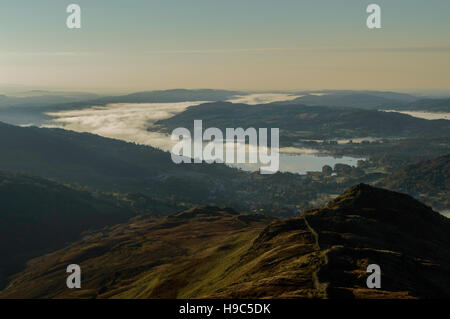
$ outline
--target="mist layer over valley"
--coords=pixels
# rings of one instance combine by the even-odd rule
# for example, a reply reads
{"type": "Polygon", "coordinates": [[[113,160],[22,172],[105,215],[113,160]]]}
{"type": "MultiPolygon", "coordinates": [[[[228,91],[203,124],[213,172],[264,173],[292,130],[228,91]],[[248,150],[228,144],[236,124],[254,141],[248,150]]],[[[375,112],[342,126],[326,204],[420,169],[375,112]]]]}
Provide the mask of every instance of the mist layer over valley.
{"type": "MultiPolygon", "coordinates": [[[[45,113],[52,118],[50,124],[41,125],[44,127],[56,127],[79,132],[87,132],[103,136],[155,147],[167,151],[171,151],[176,142],[172,140],[169,134],[159,132],[157,128],[151,129],[157,121],[169,118],[184,111],[189,107],[206,103],[202,101],[195,102],[163,103],[126,103],[108,104],[104,106],[93,106],[85,109],[45,113]]],[[[323,154],[318,158],[312,155],[320,153],[316,149],[301,147],[285,147],[280,149],[280,171],[305,174],[309,171],[320,171],[324,165],[333,166],[338,163],[353,165],[362,158],[342,157],[337,158],[323,154]]],[[[246,102],[251,105],[293,100],[299,96],[286,94],[263,93],[238,96],[228,101],[235,103],[246,102]]],[[[232,166],[251,171],[258,171],[262,164],[244,164],[232,164],[232,166]]],[[[257,149],[247,146],[245,152],[257,152],[257,149]]]]}

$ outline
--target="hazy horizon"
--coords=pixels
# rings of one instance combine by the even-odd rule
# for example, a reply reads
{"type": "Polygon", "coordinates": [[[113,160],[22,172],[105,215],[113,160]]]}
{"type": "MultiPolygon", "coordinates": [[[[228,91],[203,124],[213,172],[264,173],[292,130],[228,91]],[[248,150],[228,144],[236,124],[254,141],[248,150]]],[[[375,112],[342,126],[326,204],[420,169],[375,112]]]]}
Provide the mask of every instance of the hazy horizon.
{"type": "Polygon", "coordinates": [[[450,2],[442,0],[424,1],[376,1],[382,8],[382,29],[370,30],[364,25],[367,18],[366,8],[370,1],[323,1],[316,3],[305,1],[242,1],[213,2],[202,0],[193,2],[165,1],[127,1],[124,7],[124,0],[98,1],[77,0],[82,10],[82,29],[70,30],[65,26],[67,2],[47,0],[32,3],[22,0],[3,1],[0,5],[0,35],[3,40],[0,46],[0,86],[12,85],[37,88],[57,88],[61,90],[124,92],[178,88],[215,88],[247,91],[340,89],[357,90],[424,91],[450,91],[450,41],[447,34],[450,29],[450,2]]]}
{"type": "Polygon", "coordinates": [[[63,87],[59,87],[8,85],[4,85],[0,84],[0,95],[15,96],[22,96],[32,92],[53,93],[63,94],[78,93],[85,93],[96,94],[102,96],[118,96],[141,92],[180,90],[214,90],[237,91],[244,93],[253,94],[251,93],[262,94],[266,93],[273,94],[287,94],[303,92],[321,92],[330,91],[376,92],[389,92],[409,94],[414,96],[435,97],[450,97],[450,89],[446,90],[447,89],[416,89],[406,90],[384,89],[373,89],[369,88],[363,89],[335,89],[331,88],[319,89],[321,88],[307,90],[302,88],[289,90],[274,90],[268,89],[252,90],[248,90],[236,88],[231,88],[227,89],[214,87],[201,87],[195,88],[177,87],[155,88],[95,88],[83,87],[77,88],[63,87]]]}

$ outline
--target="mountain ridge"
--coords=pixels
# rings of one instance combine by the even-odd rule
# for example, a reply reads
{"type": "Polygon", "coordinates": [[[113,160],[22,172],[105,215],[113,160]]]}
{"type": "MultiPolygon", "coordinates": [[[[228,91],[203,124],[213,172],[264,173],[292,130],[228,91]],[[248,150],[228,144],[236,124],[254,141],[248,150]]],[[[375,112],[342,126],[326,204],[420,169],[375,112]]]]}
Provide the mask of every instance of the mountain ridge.
{"type": "Polygon", "coordinates": [[[296,218],[278,220],[261,215],[238,214],[233,209],[207,206],[195,207],[158,220],[139,217],[126,224],[118,225],[74,243],[64,249],[30,261],[28,269],[14,277],[6,289],[0,292],[0,297],[101,298],[425,298],[450,296],[450,220],[407,195],[359,183],[328,204],[318,209],[306,211],[296,218]],[[78,261],[83,270],[84,289],[72,292],[65,287],[64,264],[78,261]],[[366,269],[369,264],[379,264],[382,271],[382,289],[369,289],[366,285],[366,269]],[[126,247],[127,255],[121,253],[126,247]],[[396,201],[396,206],[390,207],[396,201]]]}

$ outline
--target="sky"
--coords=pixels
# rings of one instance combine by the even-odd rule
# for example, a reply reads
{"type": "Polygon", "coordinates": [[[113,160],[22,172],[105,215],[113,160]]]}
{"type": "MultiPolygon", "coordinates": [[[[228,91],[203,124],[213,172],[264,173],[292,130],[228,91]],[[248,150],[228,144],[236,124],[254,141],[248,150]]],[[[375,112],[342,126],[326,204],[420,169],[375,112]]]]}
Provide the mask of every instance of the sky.
{"type": "Polygon", "coordinates": [[[210,88],[252,90],[379,89],[408,91],[421,90],[450,90],[450,0],[348,0],[344,1],[328,0],[139,0],[0,0],[0,86],[97,91],[130,91],[177,88],[210,88]],[[371,30],[366,27],[366,7],[373,2],[381,6],[382,29],[371,30]],[[81,7],[82,28],[77,30],[66,28],[67,6],[73,2],[81,7]]]}

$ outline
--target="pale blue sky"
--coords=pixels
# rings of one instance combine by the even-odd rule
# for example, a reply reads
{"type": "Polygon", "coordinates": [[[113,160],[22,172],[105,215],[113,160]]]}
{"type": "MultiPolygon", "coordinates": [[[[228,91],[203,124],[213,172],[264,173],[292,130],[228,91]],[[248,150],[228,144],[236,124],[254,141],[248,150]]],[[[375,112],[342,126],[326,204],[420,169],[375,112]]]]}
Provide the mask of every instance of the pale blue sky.
{"type": "Polygon", "coordinates": [[[0,0],[0,84],[12,84],[41,87],[56,87],[78,89],[158,89],[179,87],[194,88],[207,87],[241,89],[350,89],[450,89],[450,0],[398,0],[394,1],[334,0],[220,0],[70,0],[0,0]],[[370,30],[364,25],[367,17],[365,10],[369,3],[378,3],[382,9],[382,30],[370,30]],[[75,2],[82,7],[82,30],[70,30],[66,28],[66,6],[75,2]]]}

